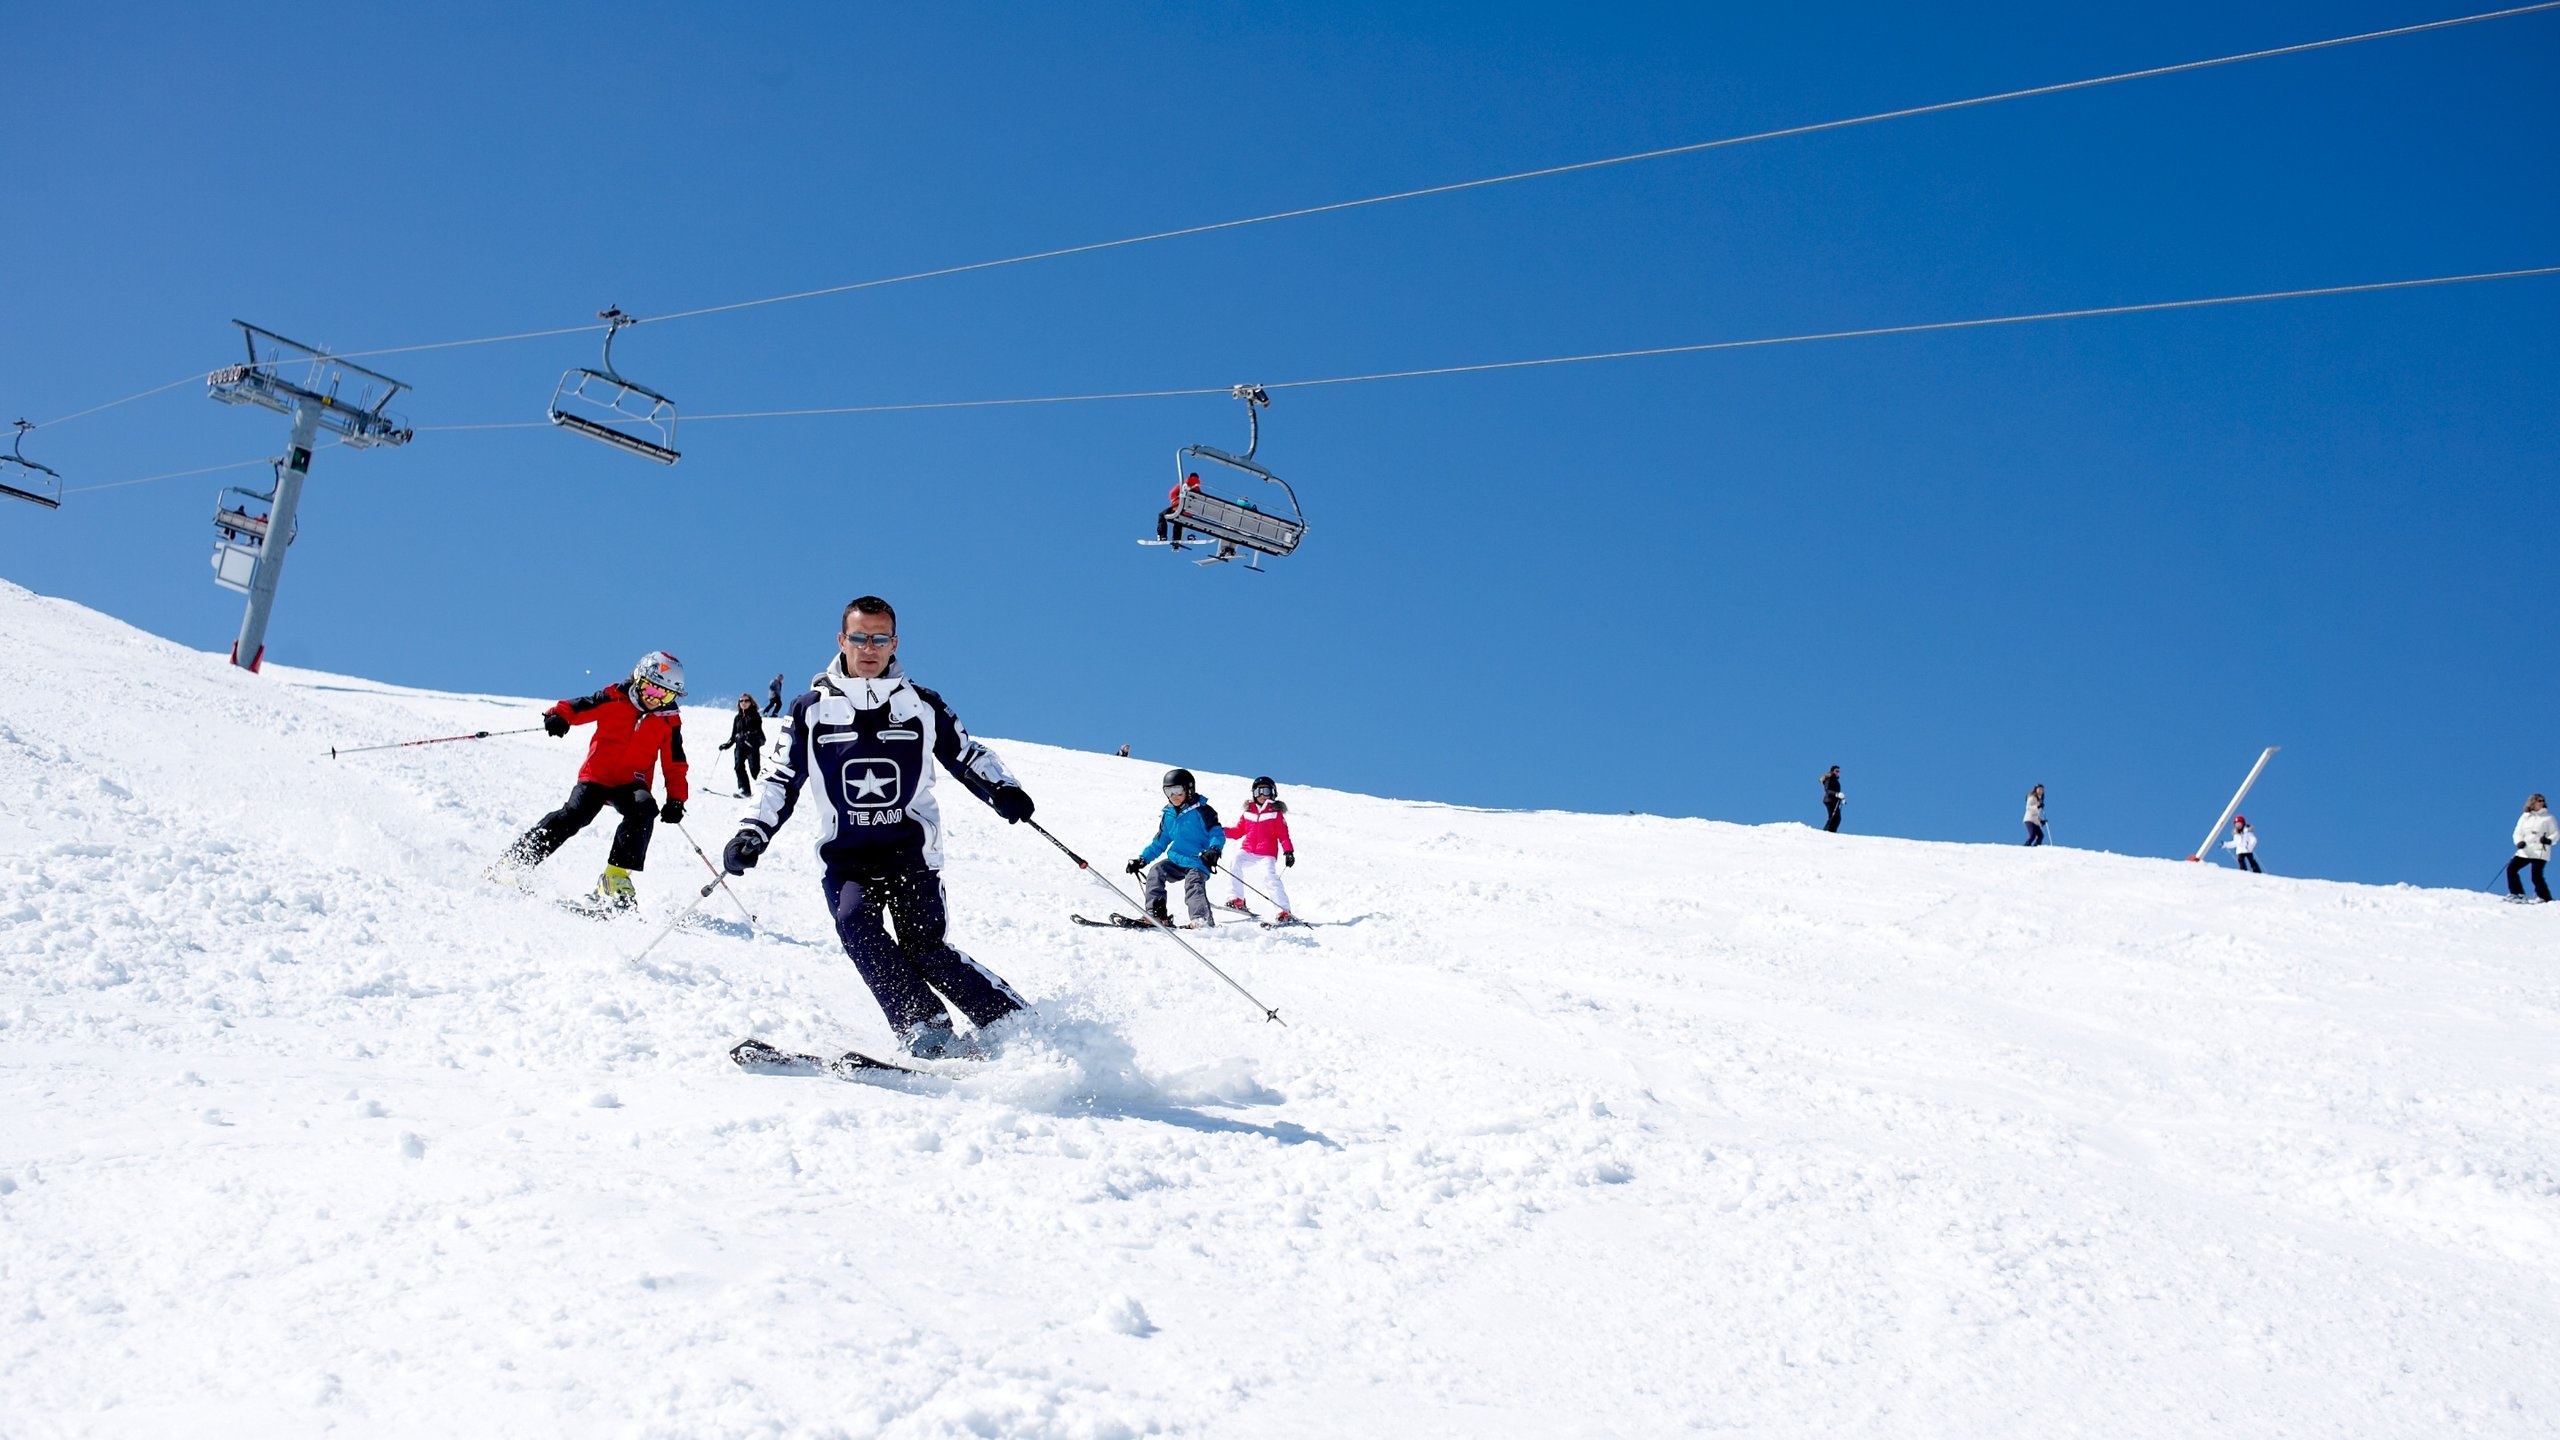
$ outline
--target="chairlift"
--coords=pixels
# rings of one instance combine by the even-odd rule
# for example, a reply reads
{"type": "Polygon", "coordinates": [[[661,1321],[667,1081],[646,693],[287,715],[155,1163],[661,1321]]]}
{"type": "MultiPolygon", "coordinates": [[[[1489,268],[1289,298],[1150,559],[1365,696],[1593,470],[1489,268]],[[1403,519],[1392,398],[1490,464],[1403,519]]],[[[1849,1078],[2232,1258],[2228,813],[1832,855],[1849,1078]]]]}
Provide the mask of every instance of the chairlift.
{"type": "Polygon", "coordinates": [[[59,509],[63,486],[58,472],[38,462],[26,459],[21,452],[24,434],[36,426],[23,419],[16,420],[11,453],[0,456],[0,495],[32,503],[50,509],[59,509]]]}
{"type": "MultiPolygon", "coordinates": [[[[242,487],[228,487],[217,494],[217,508],[212,521],[217,541],[211,560],[217,586],[248,594],[269,535],[274,493],[257,491],[242,487]]],[[[298,535],[298,515],[293,530],[286,538],[289,546],[298,535]]]]}
{"type": "Polygon", "coordinates": [[[1159,515],[1158,539],[1138,541],[1143,546],[1163,546],[1177,552],[1214,542],[1212,553],[1193,562],[1203,566],[1228,562],[1244,552],[1247,568],[1260,573],[1260,556],[1284,557],[1292,553],[1303,538],[1307,524],[1291,485],[1254,459],[1259,443],[1258,411],[1271,403],[1265,389],[1257,384],[1233,386],[1232,395],[1247,404],[1250,443],[1241,457],[1205,444],[1189,445],[1176,452],[1176,484],[1165,511],[1159,515]],[[1266,510],[1248,498],[1218,494],[1201,481],[1201,461],[1277,486],[1287,511],[1266,510]]]}
{"type": "Polygon", "coordinates": [[[618,330],[640,322],[614,306],[597,313],[607,324],[601,369],[576,368],[563,373],[547,413],[552,424],[662,464],[672,465],[681,457],[673,447],[678,414],[672,399],[620,375],[613,366],[610,353],[618,330]]]}

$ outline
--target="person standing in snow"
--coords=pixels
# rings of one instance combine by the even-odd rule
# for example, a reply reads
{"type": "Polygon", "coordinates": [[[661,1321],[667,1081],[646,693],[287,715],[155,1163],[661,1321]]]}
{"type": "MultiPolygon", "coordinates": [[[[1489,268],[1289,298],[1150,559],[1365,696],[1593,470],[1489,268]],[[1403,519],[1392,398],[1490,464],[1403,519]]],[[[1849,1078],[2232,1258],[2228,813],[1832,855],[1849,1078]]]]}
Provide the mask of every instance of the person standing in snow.
{"type": "Polygon", "coordinates": [[[1157,833],[1138,857],[1127,862],[1127,874],[1144,876],[1147,918],[1159,925],[1170,926],[1168,888],[1179,882],[1195,929],[1214,924],[1207,892],[1207,876],[1216,870],[1226,834],[1213,807],[1198,794],[1196,780],[1187,768],[1167,771],[1161,786],[1165,801],[1157,833]]]}
{"type": "Polygon", "coordinates": [[[1260,887],[1277,909],[1276,922],[1289,923],[1295,919],[1279,869],[1294,866],[1294,848],[1286,817],[1286,803],[1277,798],[1275,781],[1264,775],[1252,780],[1249,802],[1235,823],[1224,828],[1227,839],[1240,840],[1243,854],[1227,871],[1230,910],[1251,914],[1244,897],[1244,871],[1253,870],[1260,876],[1260,887]]]}
{"type": "Polygon", "coordinates": [[[934,790],[936,764],[1011,824],[1031,818],[1035,805],[998,756],[970,736],[940,694],[911,682],[897,662],[897,616],[888,601],[867,594],[847,604],[840,619],[836,657],[786,709],[771,769],[761,781],[757,806],[723,852],[726,872],[741,875],[756,864],[812,779],[822,802],[815,848],[825,868],[822,886],[840,941],[910,1055],[937,1059],[961,1049],[954,1013],[981,1032],[1025,1003],[1004,980],[946,941],[947,901],[941,878],[943,826],[934,790]]]}
{"type": "Polygon", "coordinates": [[[2233,821],[2233,835],[2223,843],[2223,848],[2234,851],[2237,867],[2248,872],[2263,874],[2263,870],[2255,855],[2258,841],[2257,834],[2244,815],[2235,815],[2233,821]]]}
{"type": "Polygon", "coordinates": [[[763,713],[768,717],[778,717],[781,713],[783,705],[783,688],[785,681],[785,674],[777,673],[770,683],[768,704],[763,713]]]}
{"type": "Polygon", "coordinates": [[[2045,788],[2039,783],[2032,787],[2026,798],[2024,821],[2027,833],[2025,845],[2031,848],[2043,845],[2045,841],[2045,788]]]}
{"type": "Polygon", "coordinates": [[[2549,812],[2544,794],[2530,795],[2512,834],[2516,852],[2507,865],[2506,876],[2509,897],[2522,901],[2524,892],[2520,877],[2528,868],[2537,901],[2548,903],[2552,898],[2545,879],[2546,865],[2556,842],[2560,842],[2560,825],[2549,812]]]}
{"type": "Polygon", "coordinates": [[[750,798],[752,782],[760,772],[760,752],[767,735],[752,694],[742,693],[738,698],[731,736],[718,748],[733,751],[733,764],[739,797],[750,798]]]}
{"type": "Polygon", "coordinates": [[[1840,776],[1840,766],[1834,764],[1820,780],[1826,814],[1825,833],[1836,833],[1841,823],[1841,807],[1844,796],[1840,776]]]}
{"type": "Polygon", "coordinates": [[[568,800],[529,829],[505,853],[500,866],[518,871],[539,865],[611,805],[621,816],[594,898],[601,905],[625,911],[637,904],[631,874],[642,870],[656,821],[680,822],[689,792],[678,702],[685,690],[681,662],[665,651],[643,655],[628,680],[579,699],[559,701],[543,713],[543,726],[554,738],[567,736],[572,726],[592,724],[596,729],[568,800]],[[652,774],[663,765],[668,798],[661,808],[652,795],[652,774]]]}

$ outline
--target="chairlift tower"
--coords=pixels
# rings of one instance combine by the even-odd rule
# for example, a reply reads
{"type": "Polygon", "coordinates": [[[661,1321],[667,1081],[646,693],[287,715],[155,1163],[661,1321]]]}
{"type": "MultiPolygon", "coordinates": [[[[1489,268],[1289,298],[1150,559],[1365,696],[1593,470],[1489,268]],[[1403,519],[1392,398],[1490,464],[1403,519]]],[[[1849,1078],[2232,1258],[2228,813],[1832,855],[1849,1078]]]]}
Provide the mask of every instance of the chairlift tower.
{"type": "Polygon", "coordinates": [[[352,448],[405,445],[414,434],[385,411],[406,384],[237,319],[247,346],[248,362],[212,372],[208,379],[210,396],[225,403],[257,405],[291,417],[289,447],[277,465],[275,483],[264,524],[253,537],[234,529],[215,557],[218,584],[227,573],[244,579],[248,603],[230,658],[234,666],[256,672],[263,658],[264,640],[318,431],[326,429],[352,448]],[[226,559],[247,560],[245,578],[225,568],[226,559]],[[287,379],[278,371],[301,366],[301,380],[287,379]]]}

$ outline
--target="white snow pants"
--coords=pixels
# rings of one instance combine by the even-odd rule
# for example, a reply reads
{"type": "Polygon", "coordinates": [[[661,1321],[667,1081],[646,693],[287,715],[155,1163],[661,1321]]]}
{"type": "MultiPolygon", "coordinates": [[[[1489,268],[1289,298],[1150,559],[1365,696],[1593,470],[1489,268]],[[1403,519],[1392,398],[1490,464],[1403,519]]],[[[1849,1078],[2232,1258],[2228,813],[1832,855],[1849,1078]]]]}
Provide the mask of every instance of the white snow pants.
{"type": "Polygon", "coordinates": [[[1236,855],[1225,868],[1230,897],[1240,901],[1246,899],[1244,884],[1248,878],[1282,911],[1291,911],[1292,907],[1281,874],[1281,867],[1277,857],[1246,852],[1236,855]],[[1256,871],[1250,878],[1243,873],[1248,869],[1256,871]]]}

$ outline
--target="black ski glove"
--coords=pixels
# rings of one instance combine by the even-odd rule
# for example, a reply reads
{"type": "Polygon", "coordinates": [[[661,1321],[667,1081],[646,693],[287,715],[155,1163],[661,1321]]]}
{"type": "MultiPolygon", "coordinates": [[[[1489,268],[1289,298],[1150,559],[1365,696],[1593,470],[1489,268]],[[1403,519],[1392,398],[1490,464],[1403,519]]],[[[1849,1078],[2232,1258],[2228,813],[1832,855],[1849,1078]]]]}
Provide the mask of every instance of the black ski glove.
{"type": "Polygon", "coordinates": [[[723,751],[731,749],[734,743],[733,741],[722,741],[716,748],[723,751]]]}
{"type": "Polygon", "coordinates": [[[555,738],[565,737],[569,732],[571,727],[567,719],[554,712],[545,712],[542,717],[542,726],[549,735],[555,738]]]}
{"type": "Polygon", "coordinates": [[[1202,852],[1199,858],[1203,873],[1215,873],[1220,859],[1220,852],[1214,851],[1202,852]]]}
{"type": "Polygon", "coordinates": [[[1295,854],[1293,850],[1283,854],[1283,862],[1284,868],[1293,868],[1295,863],[1295,854]]]}
{"type": "Polygon", "coordinates": [[[1141,859],[1132,859],[1126,863],[1125,873],[1134,876],[1142,874],[1146,867],[1147,862],[1141,859]]]}
{"type": "Polygon", "coordinates": [[[1020,786],[1005,785],[994,788],[988,800],[995,812],[1009,823],[1017,824],[1032,817],[1035,807],[1031,797],[1020,786]]]}
{"type": "Polygon", "coordinates": [[[757,864],[762,853],[769,843],[769,837],[759,830],[751,827],[741,829],[724,849],[723,866],[727,874],[742,875],[757,864]]]}
{"type": "Polygon", "coordinates": [[[660,811],[660,818],[667,823],[680,823],[685,813],[685,806],[683,800],[669,799],[663,805],[660,811]]]}

